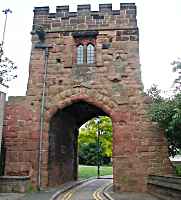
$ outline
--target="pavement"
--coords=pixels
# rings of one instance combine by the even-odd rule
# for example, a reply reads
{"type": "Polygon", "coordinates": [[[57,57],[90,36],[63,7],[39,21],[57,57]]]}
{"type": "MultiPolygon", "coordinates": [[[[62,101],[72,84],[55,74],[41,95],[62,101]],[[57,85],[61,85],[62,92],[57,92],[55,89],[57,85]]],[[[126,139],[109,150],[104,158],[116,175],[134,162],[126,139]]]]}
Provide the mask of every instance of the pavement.
{"type": "Polygon", "coordinates": [[[112,187],[109,187],[108,189],[104,191],[104,195],[110,200],[159,200],[159,199],[147,193],[133,193],[129,192],[128,194],[128,192],[118,193],[113,192],[113,191],[112,187]]]}
{"type": "Polygon", "coordinates": [[[21,194],[17,193],[19,194],[15,193],[0,193],[0,200],[18,200],[24,196],[26,194],[21,194]]]}
{"type": "MultiPolygon", "coordinates": [[[[57,196],[63,192],[64,192],[75,187],[76,186],[81,184],[85,182],[86,180],[82,181],[80,181],[70,182],[66,184],[65,184],[60,188],[51,188],[37,192],[28,193],[24,194],[14,193],[0,193],[0,200],[54,200],[56,196],[57,196]]],[[[113,192],[112,187],[108,187],[104,192],[104,193],[108,199],[113,200],[158,200],[158,199],[148,194],[136,193],[120,193],[120,194],[113,192]]]]}
{"type": "Polygon", "coordinates": [[[53,200],[55,196],[72,188],[86,181],[87,180],[82,180],[84,181],[78,181],[70,182],[61,186],[61,189],[60,187],[54,188],[48,188],[47,190],[43,190],[35,192],[25,193],[26,194],[16,193],[0,193],[0,200],[53,200]]]}

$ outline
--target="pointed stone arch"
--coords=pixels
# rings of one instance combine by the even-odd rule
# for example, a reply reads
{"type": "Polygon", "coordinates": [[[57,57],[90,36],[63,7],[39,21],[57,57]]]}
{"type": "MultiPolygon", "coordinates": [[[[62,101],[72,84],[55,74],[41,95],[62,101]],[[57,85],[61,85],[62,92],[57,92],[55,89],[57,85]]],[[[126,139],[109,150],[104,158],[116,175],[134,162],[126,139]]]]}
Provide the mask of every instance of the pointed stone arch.
{"type": "MultiPolygon", "coordinates": [[[[90,108],[95,109],[98,114],[97,115],[106,115],[111,118],[113,124],[115,123],[116,117],[118,110],[116,103],[104,95],[99,93],[95,90],[91,91],[88,89],[81,89],[79,90],[75,89],[71,89],[65,91],[62,93],[56,95],[54,99],[55,100],[54,104],[50,104],[51,106],[47,108],[46,118],[45,133],[44,132],[45,138],[55,137],[50,133],[53,131],[52,124],[59,124],[60,129],[62,130],[66,129],[68,131],[65,125],[69,120],[69,127],[75,134],[72,135],[78,134],[78,131],[75,126],[74,121],[71,115],[67,116],[67,114],[62,114],[64,111],[66,109],[77,104],[81,103],[81,105],[86,104],[90,108]],[[63,122],[60,118],[61,114],[64,119],[63,122]]],[[[48,141],[48,146],[45,146],[50,149],[45,149],[47,160],[52,165],[47,165],[42,168],[47,168],[47,179],[48,177],[47,183],[52,186],[59,185],[67,181],[73,180],[77,177],[75,173],[77,166],[76,167],[72,165],[66,163],[73,163],[76,159],[72,153],[76,151],[75,149],[72,149],[72,152],[70,152],[70,159],[66,161],[62,161],[64,163],[61,169],[58,167],[60,161],[52,161],[52,155],[51,151],[52,147],[51,146],[53,142],[48,141]],[[69,175],[66,176],[66,173],[60,173],[65,169],[69,169],[69,175]],[[52,174],[56,174],[52,180],[52,174]],[[57,177],[61,177],[57,179],[57,177]]],[[[90,116],[95,117],[95,115],[89,114],[91,115],[83,119],[84,123],[92,118],[90,116]]],[[[71,140],[69,140],[69,144],[73,144],[71,140]]],[[[59,160],[61,159],[66,160],[62,156],[59,160]]],[[[56,137],[60,137],[56,133],[56,137]]],[[[64,135],[62,141],[66,136],[64,135]]],[[[62,155],[60,152],[59,151],[59,155],[62,155]]],[[[66,146],[65,149],[69,149],[66,146]]],[[[83,123],[81,121],[81,126],[83,123]]],[[[114,136],[113,139],[114,141],[114,136]]],[[[61,145],[63,144],[58,144],[61,145]]]]}
{"type": "Polygon", "coordinates": [[[94,105],[100,108],[111,117],[113,121],[117,119],[116,114],[117,111],[118,113],[121,109],[121,106],[118,106],[115,101],[114,101],[106,95],[96,91],[95,89],[79,88],[72,88],[74,89],[69,89],[57,94],[54,98],[54,102],[52,104],[52,102],[47,104],[46,121],[50,121],[49,120],[57,110],[58,109],[62,109],[65,107],[70,105],[75,102],[82,100],[86,102],[94,105]]]}

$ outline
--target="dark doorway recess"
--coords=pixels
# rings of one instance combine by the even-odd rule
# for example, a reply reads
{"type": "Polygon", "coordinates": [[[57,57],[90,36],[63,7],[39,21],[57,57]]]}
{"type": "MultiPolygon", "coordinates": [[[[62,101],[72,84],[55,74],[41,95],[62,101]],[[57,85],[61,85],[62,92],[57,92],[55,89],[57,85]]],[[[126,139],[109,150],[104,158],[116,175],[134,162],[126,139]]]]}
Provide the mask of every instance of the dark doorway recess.
{"type": "Polygon", "coordinates": [[[58,109],[56,113],[53,116],[50,121],[49,136],[49,159],[48,168],[49,176],[48,174],[49,182],[49,186],[54,186],[62,184],[66,182],[76,180],[78,176],[78,139],[79,129],[84,123],[88,121],[94,117],[103,116],[108,116],[102,109],[96,106],[91,104],[84,101],[80,101],[72,104],[62,109],[58,109]]]}

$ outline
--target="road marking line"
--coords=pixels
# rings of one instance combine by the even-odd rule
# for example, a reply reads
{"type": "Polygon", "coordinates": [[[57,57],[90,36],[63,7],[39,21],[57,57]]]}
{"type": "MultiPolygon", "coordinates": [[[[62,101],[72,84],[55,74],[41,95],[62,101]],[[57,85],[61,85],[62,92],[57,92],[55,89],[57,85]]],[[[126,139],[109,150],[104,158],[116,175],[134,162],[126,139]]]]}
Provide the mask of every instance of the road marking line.
{"type": "Polygon", "coordinates": [[[98,188],[98,190],[96,190],[93,194],[94,199],[97,200],[103,200],[101,196],[100,197],[101,188],[98,188]]]}
{"type": "Polygon", "coordinates": [[[94,200],[99,200],[97,197],[97,192],[96,190],[93,194],[93,196],[94,200]]]}
{"type": "Polygon", "coordinates": [[[70,196],[68,195],[72,195],[71,192],[67,192],[63,197],[62,200],[68,200],[66,199],[70,196]]]}
{"type": "Polygon", "coordinates": [[[111,188],[113,184],[111,183],[109,183],[103,190],[103,194],[106,198],[110,200],[115,200],[105,191],[107,191],[111,188]]]}
{"type": "MultiPolygon", "coordinates": [[[[60,199],[60,197],[57,198],[57,200],[70,200],[73,194],[79,189],[87,185],[92,182],[97,181],[95,180],[91,180],[89,181],[84,183],[76,187],[74,188],[76,189],[70,189],[70,191],[65,193],[63,197],[60,199]]],[[[98,188],[98,190],[96,190],[93,194],[93,198],[96,200],[103,200],[102,196],[101,198],[101,193],[103,190],[108,184],[104,184],[103,186],[98,188]]]]}
{"type": "Polygon", "coordinates": [[[84,183],[78,186],[74,189],[72,189],[64,195],[62,199],[60,200],[67,200],[71,199],[71,198],[74,192],[75,194],[76,190],[80,189],[81,187],[85,186],[90,183],[94,181],[97,181],[95,180],[91,180],[89,181],[84,183]]]}
{"type": "Polygon", "coordinates": [[[66,200],[67,200],[71,199],[72,195],[72,193],[71,193],[67,196],[66,200]]]}
{"type": "Polygon", "coordinates": [[[102,200],[102,196],[101,198],[100,194],[101,196],[100,192],[97,192],[97,197],[101,200],[102,200]]]}
{"type": "Polygon", "coordinates": [[[110,185],[110,183],[107,183],[105,184],[101,187],[97,189],[99,190],[96,190],[93,194],[93,198],[96,200],[103,200],[103,197],[102,199],[101,194],[104,190],[104,189],[110,185]]]}
{"type": "Polygon", "coordinates": [[[93,193],[93,198],[96,200],[97,199],[96,196],[96,192],[93,193]]]}

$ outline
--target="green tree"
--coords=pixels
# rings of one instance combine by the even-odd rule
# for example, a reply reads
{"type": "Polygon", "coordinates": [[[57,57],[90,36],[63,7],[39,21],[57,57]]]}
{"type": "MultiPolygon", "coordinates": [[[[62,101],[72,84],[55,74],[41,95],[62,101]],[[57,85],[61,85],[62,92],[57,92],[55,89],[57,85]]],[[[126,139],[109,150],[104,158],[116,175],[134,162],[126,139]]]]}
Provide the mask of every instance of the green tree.
{"type": "Polygon", "coordinates": [[[17,78],[17,76],[16,71],[17,67],[12,60],[11,60],[7,57],[5,56],[3,46],[1,42],[0,47],[0,84],[5,86],[8,87],[7,83],[16,78],[17,78]]]}
{"type": "Polygon", "coordinates": [[[163,98],[160,94],[161,90],[160,90],[155,86],[154,86],[148,91],[148,95],[152,98],[153,102],[150,106],[149,113],[149,115],[152,121],[158,122],[159,127],[163,129],[164,129],[168,142],[169,146],[169,153],[171,156],[175,156],[179,151],[180,148],[181,150],[181,131],[180,133],[181,127],[181,93],[178,93],[171,97],[167,98],[163,98]]]}
{"type": "Polygon", "coordinates": [[[0,84],[4,86],[8,87],[8,84],[6,84],[17,77],[16,71],[17,67],[12,60],[8,58],[5,54],[4,49],[5,36],[6,30],[7,21],[8,13],[12,13],[13,12],[9,9],[6,9],[2,11],[5,15],[5,20],[3,29],[3,33],[2,40],[0,44],[0,84]]]}
{"type": "Polygon", "coordinates": [[[160,94],[161,94],[161,90],[159,89],[157,85],[153,84],[150,89],[147,90],[147,93],[151,98],[153,102],[160,102],[164,99],[163,98],[160,94]]]}
{"type": "Polygon", "coordinates": [[[100,118],[99,116],[100,121],[98,125],[96,121],[96,117],[86,123],[80,130],[79,139],[79,160],[81,164],[88,164],[95,165],[97,162],[97,132],[98,128],[99,125],[100,136],[100,143],[101,151],[100,153],[102,158],[111,158],[112,156],[112,123],[110,118],[105,116],[101,116],[100,118]]]}
{"type": "Polygon", "coordinates": [[[90,142],[92,143],[81,143],[79,146],[79,163],[85,165],[96,165],[97,161],[97,144],[94,142],[90,142]]]}

